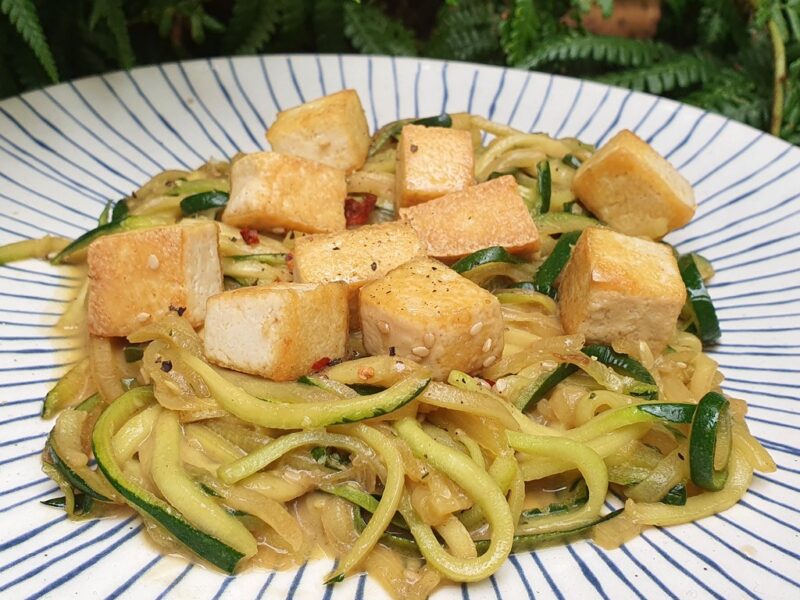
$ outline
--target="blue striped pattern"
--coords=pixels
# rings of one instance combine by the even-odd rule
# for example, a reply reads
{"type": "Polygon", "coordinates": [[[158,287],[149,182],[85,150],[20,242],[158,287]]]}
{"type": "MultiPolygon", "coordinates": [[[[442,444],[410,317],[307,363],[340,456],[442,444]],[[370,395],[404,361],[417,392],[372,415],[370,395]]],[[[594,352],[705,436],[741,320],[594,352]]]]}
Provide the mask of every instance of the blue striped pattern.
{"type": "MultiPolygon", "coordinates": [[[[546,131],[602,144],[621,128],[632,128],[676,164],[695,187],[699,203],[696,220],[668,238],[683,251],[702,251],[718,269],[710,291],[716,300],[725,337],[711,352],[726,374],[725,391],[749,401],[749,427],[779,462],[778,473],[757,475],[745,500],[726,513],[678,528],[648,531],[619,550],[605,551],[585,541],[513,557],[494,578],[475,585],[446,588],[441,597],[554,598],[798,597],[800,593],[800,444],[800,366],[800,269],[794,266],[800,253],[800,195],[795,184],[800,173],[800,150],[727,119],[660,98],[556,76],[465,64],[389,57],[279,56],[211,59],[139,69],[60,85],[0,103],[0,243],[49,233],[73,236],[92,226],[102,208],[164,168],[189,168],[206,159],[265,148],[264,132],[279,110],[348,86],[358,90],[372,127],[397,118],[470,110],[527,131],[546,131]]],[[[175,558],[156,556],[142,539],[140,522],[135,517],[74,524],[39,501],[59,494],[38,468],[38,455],[50,424],[38,420],[41,397],[76,356],[77,339],[50,329],[74,291],[76,273],[36,263],[0,267],[0,526],[0,595],[17,598],[66,597],[89,589],[104,598],[378,598],[383,594],[376,582],[359,575],[324,589],[319,583],[332,566],[330,560],[310,563],[297,570],[226,577],[175,558]],[[91,566],[100,562],[101,578],[91,566]]],[[[620,505],[612,496],[609,509],[620,505]]]]}

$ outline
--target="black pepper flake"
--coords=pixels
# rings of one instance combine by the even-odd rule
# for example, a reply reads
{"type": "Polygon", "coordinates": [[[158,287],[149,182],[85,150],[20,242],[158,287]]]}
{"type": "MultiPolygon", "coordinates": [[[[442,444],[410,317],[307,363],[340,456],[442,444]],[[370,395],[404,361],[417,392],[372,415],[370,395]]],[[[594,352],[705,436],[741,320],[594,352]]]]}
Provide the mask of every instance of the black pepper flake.
{"type": "Polygon", "coordinates": [[[376,262],[372,262],[370,266],[370,267],[372,271],[376,271],[377,269],[377,264],[376,262]]]}
{"type": "Polygon", "coordinates": [[[337,358],[330,360],[327,367],[331,367],[339,364],[343,362],[344,358],[337,358]]]}
{"type": "Polygon", "coordinates": [[[340,250],[340,247],[335,246],[331,249],[334,251],[336,251],[340,250]]]}
{"type": "Polygon", "coordinates": [[[179,306],[177,307],[171,304],[169,306],[169,311],[173,312],[177,312],[178,316],[183,316],[183,315],[187,309],[187,308],[183,306],[179,306]]]}
{"type": "Polygon", "coordinates": [[[396,354],[396,347],[394,346],[390,346],[388,350],[389,356],[390,356],[394,357],[396,354]]]}
{"type": "Polygon", "coordinates": [[[682,453],[678,453],[678,456],[680,460],[685,460],[685,458],[683,454],[682,453]]]}
{"type": "Polygon", "coordinates": [[[410,146],[410,152],[415,153],[418,151],[418,146],[413,144],[411,145],[410,146]]]}
{"type": "Polygon", "coordinates": [[[167,373],[171,371],[173,366],[171,361],[167,360],[165,360],[161,362],[161,366],[160,367],[163,372],[167,373]]]}

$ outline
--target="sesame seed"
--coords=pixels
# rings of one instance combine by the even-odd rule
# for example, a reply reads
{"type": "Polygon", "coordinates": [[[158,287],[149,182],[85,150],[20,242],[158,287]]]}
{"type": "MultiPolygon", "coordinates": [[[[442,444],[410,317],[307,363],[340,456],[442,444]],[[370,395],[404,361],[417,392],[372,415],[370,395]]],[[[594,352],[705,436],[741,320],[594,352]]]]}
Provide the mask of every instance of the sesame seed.
{"type": "Polygon", "coordinates": [[[434,335],[433,333],[429,332],[427,332],[423,337],[423,342],[425,346],[429,348],[433,346],[435,340],[434,335]]]}
{"type": "Polygon", "coordinates": [[[412,353],[419,357],[425,357],[429,355],[430,351],[429,347],[423,346],[418,346],[413,348],[412,349],[412,353]]]}
{"type": "Polygon", "coordinates": [[[493,344],[493,340],[491,338],[487,338],[484,343],[482,347],[482,351],[485,352],[489,352],[491,349],[493,344]]]}
{"type": "Polygon", "coordinates": [[[152,270],[156,270],[158,269],[160,264],[159,260],[155,254],[150,254],[148,258],[148,267],[152,270]]]}
{"type": "Polygon", "coordinates": [[[496,356],[491,356],[487,357],[483,362],[483,367],[488,367],[492,365],[496,360],[496,356]]]}
{"type": "Polygon", "coordinates": [[[483,327],[483,322],[481,321],[477,321],[479,322],[474,323],[470,329],[470,335],[475,336],[481,331],[483,327]]]}
{"type": "Polygon", "coordinates": [[[395,366],[395,371],[400,372],[402,372],[406,370],[406,365],[403,363],[398,361],[395,366]]]}
{"type": "Polygon", "coordinates": [[[504,379],[500,379],[499,381],[498,379],[495,386],[497,391],[502,393],[506,390],[508,386],[508,382],[504,379]]]}
{"type": "Polygon", "coordinates": [[[136,320],[139,322],[143,322],[147,321],[150,317],[150,313],[146,312],[141,312],[136,316],[136,320]]]}
{"type": "Polygon", "coordinates": [[[384,321],[379,321],[378,323],[378,327],[381,332],[387,335],[390,331],[390,326],[388,322],[384,321]]]}

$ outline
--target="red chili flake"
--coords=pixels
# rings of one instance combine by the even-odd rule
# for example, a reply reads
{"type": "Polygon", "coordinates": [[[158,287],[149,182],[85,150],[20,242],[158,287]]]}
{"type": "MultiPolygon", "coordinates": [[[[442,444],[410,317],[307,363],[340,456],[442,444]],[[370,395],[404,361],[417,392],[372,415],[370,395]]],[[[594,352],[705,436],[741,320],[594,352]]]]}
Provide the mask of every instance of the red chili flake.
{"type": "Polygon", "coordinates": [[[255,229],[245,228],[240,230],[240,234],[243,240],[249,245],[255,245],[259,244],[260,240],[258,233],[255,229]]]}
{"type": "Polygon", "coordinates": [[[362,198],[358,199],[353,197],[347,197],[345,201],[345,214],[347,226],[363,225],[367,223],[370,214],[374,208],[377,200],[376,196],[372,194],[364,194],[362,198]]]}
{"type": "Polygon", "coordinates": [[[485,381],[491,386],[493,386],[497,383],[495,382],[497,381],[486,378],[484,378],[484,382],[485,381]]]}
{"type": "Polygon", "coordinates": [[[331,363],[331,359],[328,357],[324,357],[313,363],[312,367],[312,371],[316,372],[321,370],[326,367],[331,363]]]}

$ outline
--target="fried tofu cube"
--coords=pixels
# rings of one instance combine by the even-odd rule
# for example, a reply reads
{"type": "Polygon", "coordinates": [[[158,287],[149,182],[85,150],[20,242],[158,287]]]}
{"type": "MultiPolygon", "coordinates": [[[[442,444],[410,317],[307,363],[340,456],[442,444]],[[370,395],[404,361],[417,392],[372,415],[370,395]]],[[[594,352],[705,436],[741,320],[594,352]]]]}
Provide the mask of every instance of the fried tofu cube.
{"type": "Polygon", "coordinates": [[[467,131],[449,128],[429,127],[414,125],[406,125],[402,130],[402,134],[397,149],[395,202],[398,207],[407,207],[426,202],[452,192],[463,190],[474,183],[474,156],[471,134],[467,131]]]}
{"type": "Polygon", "coordinates": [[[124,337],[146,324],[166,315],[170,310],[186,309],[183,315],[194,327],[202,326],[206,313],[206,299],[223,290],[223,280],[218,249],[217,225],[209,221],[197,221],[184,224],[130,231],[98,238],[89,246],[87,259],[88,265],[88,331],[95,336],[124,337]]]}
{"type": "Polygon", "coordinates": [[[504,325],[499,301],[494,295],[437,261],[427,258],[417,258],[391,271],[383,278],[370,283],[361,288],[359,301],[364,347],[371,355],[388,354],[417,361],[430,368],[435,379],[445,380],[452,369],[474,372],[491,365],[502,355],[504,325]]]}
{"type": "Polygon", "coordinates": [[[270,152],[260,152],[247,155],[235,161],[231,168],[231,190],[229,200],[222,216],[223,223],[239,228],[251,228],[260,230],[287,229],[310,233],[339,231],[345,228],[344,204],[347,192],[345,174],[343,170],[302,158],[270,152]]]}
{"type": "Polygon", "coordinates": [[[504,176],[422,204],[400,210],[400,217],[414,229],[426,245],[428,255],[447,262],[455,260],[490,246],[502,246],[511,252],[523,252],[537,249],[540,244],[538,231],[528,210],[518,191],[515,179],[511,176],[504,176]]]}
{"type": "Polygon", "coordinates": [[[361,102],[356,91],[351,89],[346,89],[278,113],[277,119],[265,134],[273,150],[280,153],[298,156],[351,172],[361,167],[366,160],[370,142],[369,129],[361,102]]]}
{"type": "Polygon", "coordinates": [[[344,357],[348,340],[347,289],[344,283],[315,284],[282,283],[265,286],[245,287],[215,295],[208,300],[206,320],[203,333],[206,359],[217,365],[279,381],[290,381],[312,371],[313,365],[322,359],[335,359],[344,357]]]}
{"type": "Polygon", "coordinates": [[[319,234],[298,238],[293,253],[295,282],[322,282],[341,281],[347,283],[351,309],[351,326],[358,326],[358,290],[368,282],[385,276],[389,271],[414,258],[425,256],[424,246],[414,230],[406,224],[395,222],[365,226],[332,234],[319,234]]]}
{"type": "Polygon", "coordinates": [[[613,343],[618,340],[644,341],[659,347],[667,342],[674,332],[677,320],[686,297],[686,292],[674,255],[666,245],[600,228],[587,228],[582,234],[562,275],[558,290],[558,302],[563,329],[570,334],[582,333],[591,342],[613,343]]]}
{"type": "Polygon", "coordinates": [[[624,130],[618,133],[595,154],[583,163],[576,173],[572,185],[573,192],[589,210],[615,229],[630,235],[659,239],[667,233],[688,223],[694,215],[696,207],[693,189],[687,180],[664,158],[647,143],[630,131],[624,130]]]}

